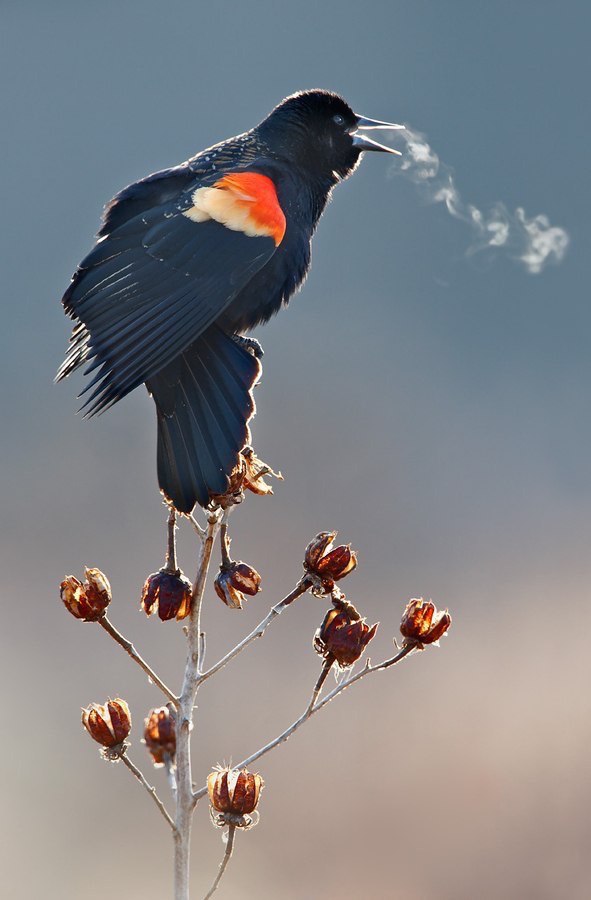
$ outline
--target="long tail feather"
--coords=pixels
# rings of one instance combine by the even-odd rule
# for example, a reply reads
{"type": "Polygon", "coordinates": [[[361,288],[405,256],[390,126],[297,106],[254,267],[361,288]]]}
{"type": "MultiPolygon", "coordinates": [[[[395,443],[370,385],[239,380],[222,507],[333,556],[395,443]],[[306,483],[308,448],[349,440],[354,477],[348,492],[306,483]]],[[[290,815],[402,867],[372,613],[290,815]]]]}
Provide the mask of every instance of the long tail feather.
{"type": "Polygon", "coordinates": [[[255,411],[252,389],[260,377],[261,364],[250,352],[214,325],[208,329],[172,363],[149,380],[147,386],[156,403],[158,424],[158,478],[161,489],[180,512],[190,513],[196,502],[206,507],[212,493],[223,493],[227,487],[227,479],[237,463],[239,453],[250,440],[248,423],[255,411]]]}

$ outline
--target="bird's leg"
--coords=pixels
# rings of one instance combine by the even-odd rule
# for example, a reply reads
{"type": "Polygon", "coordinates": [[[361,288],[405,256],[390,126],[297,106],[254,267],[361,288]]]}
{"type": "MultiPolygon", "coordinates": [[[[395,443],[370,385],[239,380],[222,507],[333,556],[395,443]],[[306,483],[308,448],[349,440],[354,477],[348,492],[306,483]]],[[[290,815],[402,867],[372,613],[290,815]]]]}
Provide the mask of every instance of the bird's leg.
{"type": "Polygon", "coordinates": [[[262,346],[256,339],[235,334],[231,337],[237,344],[252,353],[257,359],[261,359],[264,354],[262,346]]]}

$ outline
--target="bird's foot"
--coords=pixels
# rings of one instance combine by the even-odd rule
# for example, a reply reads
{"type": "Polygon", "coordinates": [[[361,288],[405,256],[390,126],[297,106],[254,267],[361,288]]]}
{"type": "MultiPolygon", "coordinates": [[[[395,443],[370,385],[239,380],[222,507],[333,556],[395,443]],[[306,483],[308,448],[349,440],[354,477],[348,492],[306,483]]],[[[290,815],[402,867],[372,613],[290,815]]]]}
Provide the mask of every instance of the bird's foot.
{"type": "Polygon", "coordinates": [[[234,334],[232,338],[237,344],[253,354],[252,355],[259,359],[263,358],[264,352],[262,346],[256,339],[234,334]]]}

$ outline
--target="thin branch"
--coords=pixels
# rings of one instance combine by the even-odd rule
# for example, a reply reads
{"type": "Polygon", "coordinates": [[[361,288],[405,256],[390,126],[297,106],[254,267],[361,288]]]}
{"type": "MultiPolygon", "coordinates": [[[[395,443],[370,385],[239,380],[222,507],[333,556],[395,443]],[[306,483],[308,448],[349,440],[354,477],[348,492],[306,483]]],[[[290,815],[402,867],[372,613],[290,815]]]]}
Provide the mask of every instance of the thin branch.
{"type": "Polygon", "coordinates": [[[321,701],[313,708],[312,713],[315,713],[327,704],[339,694],[358,681],[367,675],[386,669],[398,663],[416,649],[417,645],[413,643],[409,643],[400,650],[394,657],[372,666],[368,660],[365,666],[358,672],[340,683],[321,701]]]}
{"type": "Polygon", "coordinates": [[[295,599],[303,594],[310,588],[311,584],[310,580],[305,576],[288,595],[272,608],[264,619],[257,625],[255,629],[223,657],[209,669],[201,674],[199,680],[199,685],[213,675],[239,654],[251,643],[262,636],[273,620],[279,616],[295,599]]]}
{"type": "Polygon", "coordinates": [[[190,616],[187,621],[187,656],[183,681],[179,702],[176,737],[176,768],[177,798],[175,823],[174,888],[174,900],[189,900],[189,866],[192,817],[195,806],[192,783],[190,745],[194,704],[200,676],[199,671],[203,642],[201,628],[201,608],[213,546],[220,520],[219,513],[209,513],[206,536],[202,540],[198,567],[192,591],[190,616]]]}
{"type": "Polygon", "coordinates": [[[231,824],[230,823],[228,832],[225,852],[217,875],[210,889],[203,899],[205,900],[209,900],[216,890],[223,876],[232,855],[233,850],[236,826],[231,824]]]}
{"type": "Polygon", "coordinates": [[[308,712],[312,710],[316,703],[321,690],[324,683],[335,662],[335,658],[330,654],[325,661],[318,679],[313,691],[308,707],[306,711],[308,712]]]}
{"type": "Polygon", "coordinates": [[[166,570],[170,572],[177,572],[178,568],[176,550],[176,511],[174,507],[170,506],[167,525],[168,531],[168,539],[165,566],[166,570]]]}
{"type": "Polygon", "coordinates": [[[201,540],[204,540],[207,532],[200,524],[192,513],[190,514],[186,514],[186,517],[190,522],[201,540]]]}
{"type": "Polygon", "coordinates": [[[124,752],[120,757],[119,757],[136,778],[144,787],[150,795],[161,813],[173,831],[176,831],[174,821],[167,811],[163,803],[159,798],[154,787],[149,784],[143,774],[127,756],[124,752]]]}
{"type": "MultiPolygon", "coordinates": [[[[409,644],[401,649],[395,657],[373,666],[368,661],[362,670],[341,682],[321,701],[309,705],[301,716],[297,719],[282,733],[263,747],[232,768],[238,770],[246,767],[285,741],[312,716],[329,703],[337,696],[353,684],[370,674],[393,666],[416,649],[417,644],[409,644]]],[[[194,798],[196,802],[207,793],[207,787],[203,787],[194,793],[194,798]]]]}
{"type": "Polygon", "coordinates": [[[228,534],[228,522],[230,511],[229,507],[224,511],[220,527],[221,562],[222,568],[226,569],[231,567],[232,561],[229,550],[231,541],[228,534]]]}
{"type": "Polygon", "coordinates": [[[208,529],[202,545],[198,569],[192,591],[191,606],[191,612],[188,624],[188,652],[181,698],[184,698],[191,689],[195,694],[199,681],[200,650],[202,645],[201,632],[201,608],[216,532],[219,525],[219,517],[214,513],[208,518],[208,529]]]}
{"type": "Polygon", "coordinates": [[[101,626],[128,654],[143,670],[151,681],[163,692],[178,710],[179,700],[174,694],[144,660],[134,647],[133,643],[128,640],[119,632],[105,615],[97,621],[101,626]]]}
{"type": "Polygon", "coordinates": [[[206,632],[202,631],[200,634],[199,655],[200,667],[202,669],[205,663],[206,647],[206,632]]]}
{"type": "Polygon", "coordinates": [[[164,764],[168,783],[174,800],[176,805],[177,791],[176,766],[173,757],[168,753],[164,753],[164,764]]]}

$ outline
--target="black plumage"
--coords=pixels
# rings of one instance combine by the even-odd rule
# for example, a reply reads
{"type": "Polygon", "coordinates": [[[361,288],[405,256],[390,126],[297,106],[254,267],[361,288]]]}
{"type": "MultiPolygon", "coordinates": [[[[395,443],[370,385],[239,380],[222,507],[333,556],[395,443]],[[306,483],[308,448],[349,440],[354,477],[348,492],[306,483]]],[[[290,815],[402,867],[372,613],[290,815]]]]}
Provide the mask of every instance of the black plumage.
{"type": "Polygon", "coordinates": [[[360,136],[363,121],[339,96],[323,91],[310,91],[286,99],[255,129],[207,149],[183,164],[154,174],[124,189],[107,205],[95,248],[82,260],[62,301],[67,314],[75,320],[69,350],[56,378],[62,379],[83,364],[92,378],[84,390],[86,416],[102,412],[144,382],[156,403],[158,422],[158,476],[161,489],[179,511],[189,512],[196,502],[206,506],[211,494],[223,492],[241,449],[249,442],[248,422],[255,410],[251,391],[260,374],[260,363],[248,347],[234,338],[274,315],[303,282],[310,263],[310,240],[334,185],[354,170],[363,149],[386,149],[360,136]]]}

